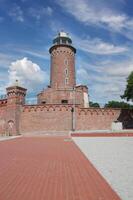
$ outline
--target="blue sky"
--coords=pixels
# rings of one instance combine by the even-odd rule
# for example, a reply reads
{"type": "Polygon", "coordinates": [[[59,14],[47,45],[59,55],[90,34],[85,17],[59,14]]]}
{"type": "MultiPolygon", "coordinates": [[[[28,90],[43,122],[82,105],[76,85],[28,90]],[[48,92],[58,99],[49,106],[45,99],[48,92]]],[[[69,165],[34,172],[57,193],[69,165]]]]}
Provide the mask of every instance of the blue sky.
{"type": "Polygon", "coordinates": [[[126,83],[126,78],[133,69],[133,0],[59,0],[37,0],[39,1],[23,0],[14,1],[12,0],[0,0],[0,94],[4,94],[6,86],[13,84],[16,79],[19,79],[20,84],[28,88],[28,95],[30,102],[35,97],[37,93],[49,84],[49,79],[50,59],[48,50],[52,43],[52,39],[56,35],[58,31],[63,30],[69,33],[73,41],[73,45],[77,48],[76,63],[76,70],[77,84],[86,84],[89,89],[90,101],[98,102],[102,105],[110,100],[121,100],[120,97],[123,93],[126,83]]]}

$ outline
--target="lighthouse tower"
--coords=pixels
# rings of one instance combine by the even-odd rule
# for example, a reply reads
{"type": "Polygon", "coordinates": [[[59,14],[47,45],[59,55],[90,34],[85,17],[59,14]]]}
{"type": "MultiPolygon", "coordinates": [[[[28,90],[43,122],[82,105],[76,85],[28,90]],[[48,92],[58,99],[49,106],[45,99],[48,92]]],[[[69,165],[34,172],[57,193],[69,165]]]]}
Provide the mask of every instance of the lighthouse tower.
{"type": "Polygon", "coordinates": [[[74,88],[76,84],[75,79],[75,56],[76,50],[72,45],[72,41],[68,34],[64,33],[65,32],[60,32],[57,36],[53,41],[53,45],[49,50],[49,51],[51,55],[51,71],[50,84],[51,88],[61,89],[70,88],[74,88]]]}
{"type": "Polygon", "coordinates": [[[87,86],[81,85],[76,86],[75,67],[75,59],[76,49],[73,47],[71,38],[68,33],[63,32],[59,32],[57,36],[53,39],[53,45],[50,47],[49,52],[51,57],[50,76],[50,84],[47,89],[44,90],[38,94],[38,104],[73,104],[73,103],[81,105],[84,107],[88,107],[88,99],[87,101],[88,94],[88,90],[87,86]]]}

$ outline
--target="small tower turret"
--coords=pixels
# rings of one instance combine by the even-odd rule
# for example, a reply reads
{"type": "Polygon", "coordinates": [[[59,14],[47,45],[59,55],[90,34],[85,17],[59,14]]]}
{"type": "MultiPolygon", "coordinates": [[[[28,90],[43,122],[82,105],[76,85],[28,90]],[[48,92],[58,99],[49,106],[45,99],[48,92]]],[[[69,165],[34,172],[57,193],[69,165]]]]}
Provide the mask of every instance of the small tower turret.
{"type": "Polygon", "coordinates": [[[19,134],[19,130],[20,116],[22,106],[25,104],[25,98],[27,89],[26,89],[22,87],[18,86],[18,83],[14,84],[16,85],[6,88],[7,92],[7,111],[6,116],[7,114],[6,121],[6,131],[8,135],[17,135],[19,134]]]}
{"type": "Polygon", "coordinates": [[[27,89],[24,88],[17,85],[16,85],[14,86],[13,86],[6,88],[7,92],[7,103],[10,104],[18,104],[22,105],[25,104],[25,98],[27,89]]]}

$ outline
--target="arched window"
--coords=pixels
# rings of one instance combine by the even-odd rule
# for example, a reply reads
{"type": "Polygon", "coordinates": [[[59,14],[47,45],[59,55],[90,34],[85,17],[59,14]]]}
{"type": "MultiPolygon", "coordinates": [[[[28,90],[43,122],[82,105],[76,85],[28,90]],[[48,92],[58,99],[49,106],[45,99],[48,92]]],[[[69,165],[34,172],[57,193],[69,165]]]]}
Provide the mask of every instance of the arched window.
{"type": "Polygon", "coordinates": [[[68,83],[68,78],[65,78],[65,85],[69,84],[68,83]]]}
{"type": "Polygon", "coordinates": [[[66,58],[65,57],[64,62],[65,66],[68,66],[68,59],[66,58]]]}
{"type": "Polygon", "coordinates": [[[65,75],[68,75],[68,68],[65,68],[65,75]]]}

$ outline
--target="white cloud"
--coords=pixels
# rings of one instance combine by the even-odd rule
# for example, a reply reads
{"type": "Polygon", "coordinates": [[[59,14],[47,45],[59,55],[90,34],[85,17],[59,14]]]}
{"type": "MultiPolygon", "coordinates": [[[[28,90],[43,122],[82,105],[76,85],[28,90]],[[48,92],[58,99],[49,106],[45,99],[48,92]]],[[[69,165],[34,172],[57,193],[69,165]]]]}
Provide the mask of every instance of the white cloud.
{"type": "Polygon", "coordinates": [[[53,9],[52,8],[48,6],[49,7],[41,7],[35,8],[31,7],[29,10],[29,14],[33,17],[38,21],[42,18],[47,15],[47,16],[51,16],[53,12],[53,9]]]}
{"type": "Polygon", "coordinates": [[[22,10],[21,7],[15,4],[14,4],[13,8],[9,11],[9,16],[13,18],[12,19],[20,22],[24,22],[24,15],[22,10]]]}
{"type": "Polygon", "coordinates": [[[32,61],[25,57],[25,58],[18,60],[17,60],[14,62],[12,62],[9,68],[9,85],[14,84],[16,80],[18,80],[20,85],[29,89],[33,91],[39,87],[40,89],[40,85],[46,84],[46,81],[47,83],[49,77],[48,76],[47,72],[43,71],[37,64],[32,62],[32,61]]]}
{"type": "MultiPolygon", "coordinates": [[[[84,61],[84,63],[82,67],[78,66],[77,73],[77,83],[80,83],[87,84],[89,88],[90,99],[94,101],[97,101],[101,103],[111,100],[123,101],[120,97],[124,92],[126,85],[126,80],[128,76],[133,70],[133,60],[129,60],[129,61],[120,62],[117,61],[103,62],[99,63],[99,66],[92,65],[92,66],[84,61]],[[94,68],[96,71],[92,70],[94,68]]],[[[106,61],[106,57],[105,60],[106,61]]]]}
{"type": "Polygon", "coordinates": [[[79,49],[90,53],[102,55],[103,53],[103,55],[112,54],[117,54],[122,53],[128,51],[128,48],[124,46],[119,46],[109,43],[105,42],[98,38],[89,38],[89,37],[86,39],[82,39],[77,37],[73,35],[73,40],[75,44],[76,44],[79,49]]]}
{"type": "Polygon", "coordinates": [[[8,68],[9,65],[15,57],[13,55],[9,55],[4,53],[0,53],[0,69],[4,68],[8,68]]]}
{"type": "Polygon", "coordinates": [[[114,64],[112,65],[114,66],[107,66],[109,67],[105,69],[104,67],[105,72],[109,75],[115,76],[124,77],[128,76],[131,72],[132,70],[133,72],[133,62],[131,63],[130,64],[130,60],[129,62],[125,62],[117,64],[118,63],[114,64]]]}
{"type": "Polygon", "coordinates": [[[28,49],[18,49],[20,53],[21,52],[22,52],[32,56],[37,57],[42,59],[49,60],[49,54],[44,52],[36,51],[35,51],[28,49]]]}
{"type": "Polygon", "coordinates": [[[7,94],[6,93],[6,89],[7,79],[7,74],[6,70],[2,70],[0,74],[0,96],[3,95],[7,94]]]}
{"type": "Polygon", "coordinates": [[[34,95],[34,97],[27,97],[26,100],[26,104],[30,104],[29,105],[33,104],[37,104],[37,99],[34,95]]]}
{"type": "Polygon", "coordinates": [[[49,14],[47,15],[52,15],[53,11],[51,7],[47,7],[46,9],[45,7],[45,13],[49,14]]]}
{"type": "Polygon", "coordinates": [[[74,1],[68,0],[58,0],[57,3],[78,20],[86,25],[94,25],[102,27],[111,31],[119,32],[120,33],[126,36],[131,39],[133,39],[132,35],[131,35],[133,32],[133,19],[125,14],[119,11],[114,10],[109,7],[111,5],[104,4],[101,0],[101,5],[98,1],[94,0],[95,1],[87,0],[72,0],[74,1]]]}
{"type": "MultiPolygon", "coordinates": [[[[65,24],[64,24],[60,21],[57,19],[55,18],[51,20],[50,19],[49,24],[51,29],[54,33],[55,34],[57,35],[59,31],[63,30],[61,29],[65,30],[66,29],[65,24]]],[[[53,36],[54,35],[50,36],[53,37],[53,36]]]]}
{"type": "Polygon", "coordinates": [[[3,86],[2,84],[0,87],[0,98],[3,98],[3,95],[7,94],[6,93],[4,84],[3,86]]]}

